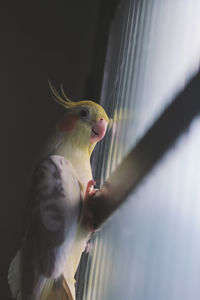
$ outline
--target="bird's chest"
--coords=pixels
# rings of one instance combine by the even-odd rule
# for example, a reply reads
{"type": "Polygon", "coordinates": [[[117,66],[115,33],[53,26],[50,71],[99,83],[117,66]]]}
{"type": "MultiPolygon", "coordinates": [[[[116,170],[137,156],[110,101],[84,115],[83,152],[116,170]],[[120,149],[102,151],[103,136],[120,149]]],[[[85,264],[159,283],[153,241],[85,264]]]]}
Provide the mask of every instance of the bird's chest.
{"type": "Polygon", "coordinates": [[[74,147],[70,144],[65,145],[65,144],[60,145],[55,151],[56,154],[64,157],[68,160],[69,160],[73,167],[81,184],[82,185],[84,194],[87,186],[88,181],[92,179],[92,174],[90,161],[90,157],[88,151],[87,151],[74,147]]]}

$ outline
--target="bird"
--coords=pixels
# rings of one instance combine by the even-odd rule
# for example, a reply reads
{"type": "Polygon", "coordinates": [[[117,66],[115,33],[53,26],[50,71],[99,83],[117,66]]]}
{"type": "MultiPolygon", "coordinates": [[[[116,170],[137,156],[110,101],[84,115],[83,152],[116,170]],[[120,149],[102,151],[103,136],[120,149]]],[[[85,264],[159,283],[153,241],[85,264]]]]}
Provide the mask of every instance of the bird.
{"type": "Polygon", "coordinates": [[[24,237],[19,250],[9,266],[8,281],[13,298],[20,300],[51,300],[62,299],[70,300],[75,299],[75,281],[74,277],[80,260],[81,255],[91,234],[93,221],[91,215],[87,214],[87,204],[96,190],[94,188],[95,182],[92,175],[90,158],[95,146],[105,135],[110,120],[102,106],[90,100],[84,100],[76,102],[68,99],[61,85],[62,94],[58,93],[54,86],[49,84],[55,100],[64,107],[65,111],[58,121],[52,134],[43,147],[40,158],[33,171],[27,206],[27,224],[24,237]],[[88,216],[88,219],[83,216],[88,216]]]}

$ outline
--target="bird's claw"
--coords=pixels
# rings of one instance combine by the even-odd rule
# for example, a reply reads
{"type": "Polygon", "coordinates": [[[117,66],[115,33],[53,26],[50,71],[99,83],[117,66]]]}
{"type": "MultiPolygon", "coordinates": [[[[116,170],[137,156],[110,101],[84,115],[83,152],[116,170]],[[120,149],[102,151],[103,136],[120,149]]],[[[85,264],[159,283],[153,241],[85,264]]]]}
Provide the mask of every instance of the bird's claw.
{"type": "Polygon", "coordinates": [[[85,193],[85,199],[86,201],[88,197],[93,195],[98,190],[96,189],[91,189],[95,184],[96,186],[96,184],[95,180],[91,179],[93,180],[88,181],[85,193]]]}
{"type": "Polygon", "coordinates": [[[92,189],[93,186],[96,185],[95,179],[94,181],[93,179],[88,182],[86,189],[84,201],[84,223],[85,223],[87,228],[93,233],[97,230],[95,230],[93,225],[94,223],[94,218],[92,213],[89,208],[90,204],[90,202],[94,199],[92,199],[99,189],[92,189]]]}

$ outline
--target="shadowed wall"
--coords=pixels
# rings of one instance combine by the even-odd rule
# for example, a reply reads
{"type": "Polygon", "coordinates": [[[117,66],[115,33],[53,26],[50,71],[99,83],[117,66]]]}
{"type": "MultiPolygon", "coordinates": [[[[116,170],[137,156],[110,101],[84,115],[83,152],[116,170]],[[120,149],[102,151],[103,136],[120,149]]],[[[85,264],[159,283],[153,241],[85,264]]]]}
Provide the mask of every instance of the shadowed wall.
{"type": "Polygon", "coordinates": [[[1,127],[1,208],[0,212],[1,222],[0,230],[1,242],[0,273],[0,299],[11,299],[7,284],[7,272],[10,261],[20,245],[23,229],[23,219],[26,197],[28,179],[35,156],[49,130],[63,110],[60,106],[52,101],[47,81],[49,77],[56,84],[62,82],[67,95],[73,99],[79,99],[94,96],[88,85],[88,80],[91,75],[91,67],[95,60],[94,51],[97,38],[96,34],[99,21],[99,0],[91,0],[77,1],[67,0],[65,1],[32,1],[24,2],[16,1],[0,4],[0,34],[1,38],[0,57],[0,71],[1,127]]]}

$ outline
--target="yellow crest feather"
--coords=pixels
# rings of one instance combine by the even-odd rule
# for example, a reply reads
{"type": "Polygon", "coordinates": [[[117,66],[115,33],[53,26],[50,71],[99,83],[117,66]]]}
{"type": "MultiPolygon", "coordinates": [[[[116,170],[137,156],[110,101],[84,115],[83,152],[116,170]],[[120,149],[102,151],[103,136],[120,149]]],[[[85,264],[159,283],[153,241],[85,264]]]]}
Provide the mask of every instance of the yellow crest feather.
{"type": "Polygon", "coordinates": [[[49,85],[49,86],[54,97],[55,101],[62,105],[64,108],[68,109],[72,108],[76,106],[76,102],[73,101],[68,98],[65,93],[63,87],[61,83],[60,88],[62,95],[62,96],[59,94],[55,87],[51,84],[50,80],[48,81],[49,85]],[[63,95],[63,99],[62,97],[63,95]]]}
{"type": "Polygon", "coordinates": [[[57,102],[62,105],[65,109],[71,109],[76,107],[83,106],[90,107],[91,112],[98,118],[104,117],[103,118],[109,123],[111,123],[111,120],[110,120],[102,106],[98,104],[93,101],[89,100],[84,100],[76,102],[73,101],[68,98],[65,93],[63,88],[62,84],[60,85],[61,95],[60,95],[56,89],[51,83],[52,82],[48,81],[49,83],[50,88],[56,102],[57,102]]]}

